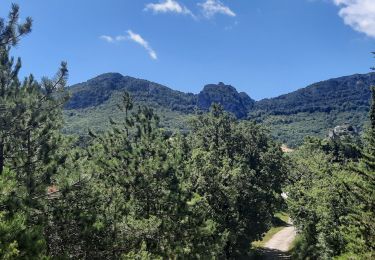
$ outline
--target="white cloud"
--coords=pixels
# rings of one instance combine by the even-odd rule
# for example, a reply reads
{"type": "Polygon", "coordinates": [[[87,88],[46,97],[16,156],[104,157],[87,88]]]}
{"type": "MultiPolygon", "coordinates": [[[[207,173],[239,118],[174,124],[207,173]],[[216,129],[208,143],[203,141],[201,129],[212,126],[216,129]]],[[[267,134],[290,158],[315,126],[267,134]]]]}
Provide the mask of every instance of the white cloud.
{"type": "Polygon", "coordinates": [[[194,16],[190,10],[186,7],[182,5],[178,2],[174,0],[163,0],[165,1],[161,1],[158,3],[151,3],[147,4],[144,10],[147,11],[151,10],[155,13],[165,13],[170,12],[180,14],[190,15],[194,17],[194,16]]]}
{"type": "Polygon", "coordinates": [[[204,2],[200,3],[198,3],[198,6],[201,7],[203,13],[205,17],[210,18],[216,15],[217,14],[221,14],[233,17],[237,16],[236,15],[229,7],[224,5],[221,1],[217,0],[205,0],[204,2]]]}
{"type": "Polygon", "coordinates": [[[130,30],[128,30],[127,33],[127,35],[119,35],[114,37],[106,35],[103,35],[99,37],[101,39],[109,43],[113,43],[128,40],[130,40],[142,46],[148,53],[151,58],[155,60],[158,58],[156,53],[151,47],[147,41],[140,35],[130,30]]]}
{"type": "Polygon", "coordinates": [[[133,41],[137,43],[143,47],[145,48],[149,55],[152,59],[157,60],[157,56],[156,52],[152,49],[147,41],[143,39],[141,35],[135,33],[130,30],[127,31],[128,35],[128,38],[133,41]]]}
{"type": "Polygon", "coordinates": [[[369,36],[375,38],[375,0],[333,0],[334,4],[340,7],[339,15],[342,17],[345,23],[350,26],[357,31],[364,33],[369,36]]]}
{"type": "Polygon", "coordinates": [[[111,36],[103,35],[99,37],[101,39],[110,43],[114,42],[114,40],[111,36]]]}
{"type": "Polygon", "coordinates": [[[125,36],[123,35],[119,35],[115,37],[115,40],[118,41],[123,41],[129,39],[125,36]]]}

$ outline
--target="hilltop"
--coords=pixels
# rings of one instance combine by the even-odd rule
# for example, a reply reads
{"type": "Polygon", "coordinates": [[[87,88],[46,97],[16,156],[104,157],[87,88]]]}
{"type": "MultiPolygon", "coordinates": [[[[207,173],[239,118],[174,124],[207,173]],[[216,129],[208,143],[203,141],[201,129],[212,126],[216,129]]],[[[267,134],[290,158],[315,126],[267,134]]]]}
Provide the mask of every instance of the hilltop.
{"type": "Polygon", "coordinates": [[[89,128],[100,131],[108,127],[108,118],[121,119],[116,105],[120,102],[121,92],[128,91],[138,105],[144,104],[152,107],[160,114],[162,126],[169,130],[188,130],[189,115],[201,111],[207,111],[213,102],[223,104],[224,109],[240,119],[260,122],[269,127],[274,137],[291,146],[299,145],[306,135],[325,136],[331,128],[343,124],[350,124],[361,130],[369,109],[370,85],[375,84],[375,73],[359,74],[337,78],[319,82],[278,97],[256,101],[244,92],[238,92],[233,86],[222,83],[205,85],[199,94],[179,92],[163,85],[146,80],[122,75],[118,73],[105,73],[85,82],[70,86],[71,98],[65,108],[66,127],[65,132],[70,133],[85,134],[89,128]]]}

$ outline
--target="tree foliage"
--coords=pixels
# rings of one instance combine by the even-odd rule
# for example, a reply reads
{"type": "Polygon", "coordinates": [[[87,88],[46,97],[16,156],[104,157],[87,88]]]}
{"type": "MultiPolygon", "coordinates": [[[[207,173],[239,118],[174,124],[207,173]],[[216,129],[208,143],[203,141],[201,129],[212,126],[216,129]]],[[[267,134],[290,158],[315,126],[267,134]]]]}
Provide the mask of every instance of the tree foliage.
{"type": "Polygon", "coordinates": [[[125,93],[123,97],[123,104],[118,107],[123,111],[124,119],[119,122],[111,119],[112,129],[102,134],[91,133],[93,140],[85,156],[91,173],[87,176],[88,181],[82,187],[83,197],[77,194],[68,198],[69,202],[54,206],[65,209],[58,211],[57,216],[67,218],[63,223],[68,224],[56,236],[60,237],[54,241],[81,241],[80,245],[55,244],[56,248],[64,248],[52,252],[67,252],[78,257],[125,258],[143,257],[156,258],[174,258],[178,257],[209,258],[244,256],[249,250],[251,241],[259,239],[269,226],[274,212],[279,208],[282,181],[285,175],[283,156],[280,149],[259,126],[251,123],[239,123],[223,111],[221,107],[215,105],[209,114],[198,116],[193,123],[193,130],[187,137],[179,134],[170,136],[158,127],[158,118],[150,108],[140,106],[133,112],[133,104],[129,94],[125,93]],[[75,211],[77,215],[73,217],[71,213],[75,211]]]}
{"type": "Polygon", "coordinates": [[[317,139],[307,139],[305,143],[292,157],[288,204],[291,215],[300,232],[300,239],[295,250],[295,258],[300,259],[310,258],[315,259],[370,259],[374,258],[375,225],[374,205],[375,197],[374,191],[375,185],[374,181],[375,165],[375,88],[372,86],[372,103],[370,111],[370,123],[361,142],[354,139],[324,141],[317,139]]]}
{"type": "Polygon", "coordinates": [[[45,241],[43,237],[43,229],[46,224],[45,214],[48,197],[46,193],[48,187],[53,184],[53,178],[56,173],[57,165],[64,159],[57,153],[59,141],[62,137],[60,133],[62,114],[61,108],[66,99],[61,90],[64,88],[67,70],[64,62],[58,74],[53,80],[45,78],[40,83],[34,80],[33,76],[26,77],[22,83],[18,78],[18,72],[21,66],[20,58],[15,62],[13,57],[8,56],[12,46],[16,45],[21,37],[30,32],[31,28],[31,19],[27,18],[25,23],[18,25],[19,11],[18,5],[13,5],[7,22],[0,20],[0,156],[0,173],[2,186],[0,219],[3,233],[2,254],[9,258],[16,256],[24,258],[40,257],[45,255],[45,241]]]}
{"type": "MultiPolygon", "coordinates": [[[[117,108],[121,117],[109,118],[110,129],[99,133],[89,129],[85,147],[78,138],[61,134],[63,123],[63,108],[68,98],[65,89],[67,74],[66,63],[62,63],[61,68],[53,79],[44,78],[38,83],[32,75],[21,81],[17,78],[22,63],[10,57],[11,48],[31,30],[31,19],[27,18],[25,23],[18,24],[19,10],[17,5],[13,5],[7,22],[0,20],[0,259],[228,259],[249,258],[250,242],[260,239],[271,226],[274,214],[284,205],[281,194],[287,178],[289,195],[288,202],[290,215],[300,232],[301,237],[294,254],[299,259],[330,259],[334,258],[353,259],[373,258],[374,244],[375,101],[375,88],[372,95],[373,103],[370,115],[370,123],[364,140],[350,139],[324,140],[310,138],[288,159],[263,127],[253,122],[237,120],[220,105],[214,104],[208,113],[193,115],[188,133],[169,132],[160,127],[160,119],[153,109],[141,102],[135,103],[128,92],[118,97],[117,108]]],[[[151,84],[154,91],[163,93],[167,90],[161,86],[151,84]]],[[[182,99],[178,92],[170,105],[182,99]]],[[[88,102],[104,102],[107,97],[88,102]]],[[[184,102],[191,105],[192,99],[188,98],[184,102]]],[[[243,102],[252,102],[242,95],[243,102]]],[[[92,91],[102,91],[99,86],[92,91]]],[[[215,92],[209,97],[216,99],[215,92]]],[[[232,95],[224,100],[232,100],[232,95]]]]}

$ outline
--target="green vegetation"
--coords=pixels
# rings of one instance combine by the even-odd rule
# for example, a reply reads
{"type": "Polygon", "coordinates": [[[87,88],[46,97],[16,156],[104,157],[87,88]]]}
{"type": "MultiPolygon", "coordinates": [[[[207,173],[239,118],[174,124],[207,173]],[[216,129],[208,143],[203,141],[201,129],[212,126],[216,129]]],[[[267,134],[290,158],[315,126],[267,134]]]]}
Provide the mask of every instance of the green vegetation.
{"type": "MultiPolygon", "coordinates": [[[[8,56],[11,48],[21,36],[31,31],[31,19],[25,25],[18,25],[18,6],[13,6],[9,21],[0,23],[2,32],[0,36],[1,50],[0,99],[1,103],[0,158],[0,259],[116,259],[233,258],[246,257],[249,252],[249,244],[262,236],[271,225],[274,213],[280,209],[282,201],[280,194],[286,172],[283,154],[279,146],[260,125],[246,121],[240,122],[224,111],[220,105],[214,105],[208,113],[193,116],[190,120],[190,133],[181,134],[168,132],[159,126],[160,119],[154,110],[140,102],[136,104],[126,91],[117,97],[117,118],[108,118],[109,127],[98,132],[91,128],[83,146],[80,139],[62,134],[63,107],[67,99],[65,87],[67,71],[65,62],[54,80],[45,79],[40,83],[29,77],[22,83],[17,78],[20,62],[13,65],[13,59],[8,56]]],[[[105,100],[89,100],[97,103],[110,101],[105,100]]]]}
{"type": "Polygon", "coordinates": [[[284,228],[286,227],[284,226],[276,226],[278,227],[273,227],[268,231],[267,232],[262,239],[263,240],[253,242],[252,245],[255,248],[261,248],[265,246],[266,244],[273,236],[284,228]]]}
{"type": "Polygon", "coordinates": [[[290,219],[289,215],[285,212],[279,212],[275,214],[276,221],[275,222],[279,225],[286,225],[284,224],[289,223],[290,219]]]}
{"type": "Polygon", "coordinates": [[[160,121],[162,127],[169,131],[188,131],[187,123],[189,116],[198,113],[206,112],[213,103],[220,103],[227,112],[234,114],[237,118],[253,120],[266,126],[270,129],[273,137],[290,147],[296,147],[302,144],[305,136],[314,136],[322,138],[327,136],[328,130],[338,125],[349,124],[362,131],[368,116],[370,95],[369,86],[375,83],[375,73],[360,75],[355,75],[324,81],[276,98],[267,99],[256,102],[244,93],[238,93],[234,87],[222,83],[206,85],[202,91],[197,95],[175,91],[161,85],[144,80],[127,77],[114,73],[107,73],[83,83],[69,87],[72,97],[65,107],[65,117],[66,123],[63,130],[67,133],[83,136],[88,133],[88,128],[103,131],[109,128],[107,117],[120,118],[117,106],[122,92],[126,91],[130,93],[137,104],[147,105],[152,108],[161,116],[160,121]]]}
{"type": "Polygon", "coordinates": [[[368,119],[367,115],[369,110],[370,92],[370,86],[375,83],[375,73],[360,75],[355,75],[333,79],[313,84],[307,87],[285,95],[270,99],[265,99],[255,103],[255,107],[250,113],[250,118],[263,123],[269,127],[274,137],[291,147],[296,147],[302,144],[305,136],[313,136],[323,138],[327,136],[328,130],[333,128],[338,125],[349,124],[355,127],[360,131],[363,129],[364,124],[368,119]]]}
{"type": "Polygon", "coordinates": [[[256,241],[252,242],[252,247],[256,248],[260,248],[264,247],[267,242],[277,233],[287,226],[289,222],[289,216],[284,212],[280,212],[276,213],[272,222],[272,226],[266,233],[261,240],[256,241]]]}
{"type": "Polygon", "coordinates": [[[47,254],[46,247],[46,242],[43,236],[43,228],[47,227],[48,220],[44,214],[48,201],[46,193],[60,162],[64,161],[64,155],[59,153],[59,145],[62,137],[60,133],[62,113],[61,106],[66,100],[63,90],[67,72],[65,63],[63,63],[59,72],[53,81],[45,78],[41,83],[36,82],[32,76],[27,77],[21,84],[17,76],[21,63],[19,59],[15,62],[9,55],[10,48],[16,45],[20,37],[30,32],[32,21],[29,17],[24,24],[17,24],[19,16],[19,10],[17,5],[13,5],[10,13],[8,22],[1,20],[0,25],[0,112],[0,204],[0,252],[1,258],[10,259],[18,258],[31,259],[41,259],[47,254]]]}
{"type": "MultiPolygon", "coordinates": [[[[109,116],[114,120],[121,120],[122,116],[118,109],[118,105],[121,101],[120,99],[123,92],[117,91],[114,95],[114,97],[99,106],[89,107],[80,109],[68,110],[64,110],[65,125],[64,126],[63,132],[67,134],[82,136],[87,136],[90,129],[96,132],[103,132],[111,128],[108,118],[109,116]]],[[[173,132],[179,131],[186,132],[189,126],[188,123],[190,117],[193,116],[184,113],[161,107],[157,105],[152,106],[147,102],[141,102],[141,101],[136,104],[142,105],[146,105],[154,110],[160,117],[160,126],[164,128],[166,131],[173,132]]]]}
{"type": "Polygon", "coordinates": [[[307,139],[304,144],[291,156],[292,160],[289,189],[288,208],[294,223],[300,231],[300,236],[294,247],[294,259],[334,259],[372,259],[374,255],[374,240],[375,236],[373,223],[375,219],[374,207],[375,139],[375,88],[372,92],[372,107],[370,115],[370,124],[366,132],[363,149],[358,147],[359,141],[347,137],[343,139],[335,139],[327,141],[311,138],[307,139]]]}
{"type": "Polygon", "coordinates": [[[84,83],[75,85],[67,89],[71,96],[70,100],[65,106],[64,114],[66,122],[64,132],[70,134],[76,134],[83,136],[88,133],[88,129],[93,129],[102,132],[109,128],[108,120],[108,115],[115,119],[122,118],[116,106],[120,101],[121,94],[125,91],[131,94],[137,104],[144,105],[154,109],[161,116],[160,121],[162,127],[169,131],[187,131],[189,116],[198,112],[207,112],[213,103],[220,103],[226,111],[230,112],[240,118],[246,117],[248,110],[253,106],[254,101],[244,93],[238,93],[235,88],[221,83],[217,85],[208,85],[197,95],[172,90],[159,84],[126,76],[116,73],[107,73],[99,76],[84,83]]]}
{"type": "MultiPolygon", "coordinates": [[[[290,215],[299,232],[293,251],[294,259],[373,259],[375,247],[375,193],[375,88],[372,89],[372,102],[369,124],[363,139],[356,135],[335,133],[329,140],[306,136],[304,144],[291,153],[283,154],[280,143],[275,142],[261,125],[247,120],[238,120],[224,109],[251,105],[250,99],[232,88],[222,100],[233,104],[226,107],[214,103],[207,114],[202,111],[188,112],[195,107],[195,96],[174,92],[171,99],[167,95],[171,90],[157,84],[111,74],[102,76],[87,84],[95,87],[77,86],[72,91],[83,95],[74,95],[69,103],[66,89],[67,67],[64,62],[53,80],[45,78],[39,83],[31,75],[21,82],[18,77],[21,62],[8,55],[20,38],[30,32],[32,21],[28,17],[25,24],[18,24],[19,8],[13,4],[8,21],[0,20],[0,259],[228,259],[251,258],[257,255],[249,249],[251,244],[262,245],[287,222],[290,215]],[[84,138],[65,134],[79,132],[88,131],[84,138]],[[64,113],[70,124],[63,130],[64,113]],[[286,204],[281,195],[284,190],[289,195],[286,204]],[[233,101],[233,97],[239,95],[242,102],[233,101]],[[181,116],[180,125],[176,125],[174,119],[181,116]],[[177,128],[190,131],[170,131],[177,128]],[[130,93],[136,93],[134,100],[130,93]]],[[[287,114],[324,113],[321,109],[313,110],[297,104],[290,111],[280,108],[273,118],[287,114]]],[[[331,105],[324,110],[344,110],[350,113],[351,106],[331,105]]],[[[214,102],[219,97],[209,89],[213,86],[206,88],[208,98],[214,102]]],[[[347,79],[337,79],[339,87],[348,83],[347,79]]],[[[311,98],[308,90],[301,91],[303,97],[311,98]]],[[[366,106],[356,101],[360,112],[366,106]]],[[[342,101],[348,100],[348,96],[344,95],[342,101]]]]}
{"type": "Polygon", "coordinates": [[[350,111],[345,112],[335,112],[329,113],[319,112],[309,113],[305,112],[289,115],[269,115],[260,117],[255,120],[261,123],[270,129],[272,136],[281,142],[291,147],[295,148],[302,144],[305,137],[308,136],[313,136],[323,138],[327,136],[329,130],[339,125],[348,124],[356,127],[360,132],[363,127],[363,122],[366,122],[368,117],[366,116],[367,112],[361,111],[350,111]]]}

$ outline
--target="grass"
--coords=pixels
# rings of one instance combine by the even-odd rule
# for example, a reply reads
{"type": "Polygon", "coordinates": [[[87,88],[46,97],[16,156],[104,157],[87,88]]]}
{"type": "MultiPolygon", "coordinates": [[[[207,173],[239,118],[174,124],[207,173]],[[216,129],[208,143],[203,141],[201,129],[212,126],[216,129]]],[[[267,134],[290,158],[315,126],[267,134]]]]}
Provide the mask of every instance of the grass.
{"type": "Polygon", "coordinates": [[[265,235],[262,240],[256,241],[255,240],[252,244],[253,247],[258,248],[264,247],[265,245],[273,236],[284,228],[284,226],[279,226],[281,227],[272,227],[265,235]]]}
{"type": "Polygon", "coordinates": [[[292,243],[289,248],[289,252],[293,252],[297,245],[301,243],[301,237],[298,233],[297,235],[292,243]]]}
{"type": "Polygon", "coordinates": [[[266,233],[262,239],[263,240],[255,241],[252,244],[253,249],[254,248],[260,248],[264,247],[267,242],[277,233],[287,226],[288,225],[289,217],[285,212],[278,212],[280,213],[276,213],[272,222],[273,222],[273,227],[266,233]]]}
{"type": "MultiPolygon", "coordinates": [[[[276,213],[273,220],[272,221],[273,227],[271,227],[261,240],[257,241],[254,241],[251,245],[251,259],[262,260],[266,259],[269,259],[265,256],[270,254],[279,254],[280,256],[280,252],[269,252],[269,250],[265,248],[266,243],[277,233],[289,225],[289,215],[284,212],[280,212],[276,213]]],[[[283,255],[284,257],[290,254],[288,253],[281,252],[282,256],[280,257],[284,260],[283,255]]],[[[295,242],[291,246],[290,251],[295,246],[295,242]]]]}
{"type": "Polygon", "coordinates": [[[280,212],[275,214],[275,218],[277,218],[281,220],[283,223],[284,221],[284,227],[286,222],[287,224],[289,221],[289,215],[284,212],[280,212]]]}

